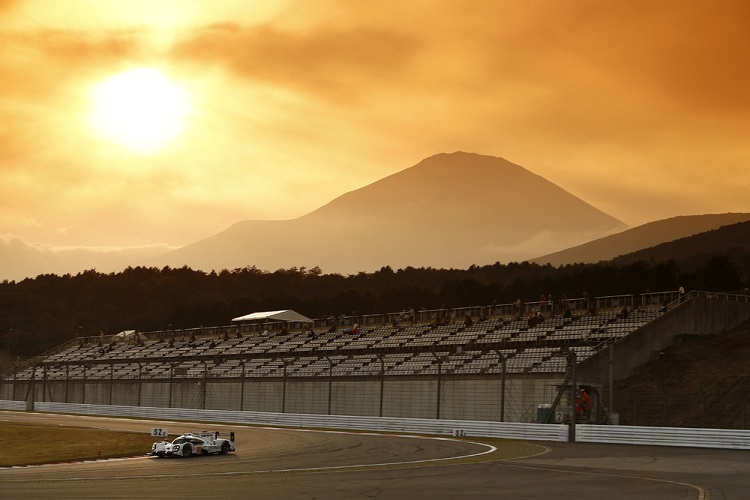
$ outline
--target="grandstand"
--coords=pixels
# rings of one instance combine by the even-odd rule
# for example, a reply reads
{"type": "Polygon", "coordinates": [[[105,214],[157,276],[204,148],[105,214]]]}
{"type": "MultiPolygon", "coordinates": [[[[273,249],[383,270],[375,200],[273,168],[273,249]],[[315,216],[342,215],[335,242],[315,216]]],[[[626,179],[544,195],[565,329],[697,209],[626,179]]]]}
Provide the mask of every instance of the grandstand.
{"type": "MultiPolygon", "coordinates": [[[[443,310],[320,319],[308,324],[279,322],[135,333],[127,335],[76,339],[4,376],[0,388],[0,399],[242,410],[512,421],[537,421],[537,409],[559,398],[573,355],[584,377],[578,380],[595,389],[600,416],[611,412],[603,406],[611,386],[612,368],[607,362],[609,345],[624,345],[626,339],[645,334],[657,320],[697,302],[719,298],[730,304],[729,296],[692,292],[682,299],[672,292],[636,296],[628,295],[569,300],[565,304],[527,303],[519,311],[511,304],[443,310]],[[544,318],[538,323],[528,320],[537,310],[544,318]]],[[[632,367],[637,361],[624,351],[620,356],[632,367]]]]}

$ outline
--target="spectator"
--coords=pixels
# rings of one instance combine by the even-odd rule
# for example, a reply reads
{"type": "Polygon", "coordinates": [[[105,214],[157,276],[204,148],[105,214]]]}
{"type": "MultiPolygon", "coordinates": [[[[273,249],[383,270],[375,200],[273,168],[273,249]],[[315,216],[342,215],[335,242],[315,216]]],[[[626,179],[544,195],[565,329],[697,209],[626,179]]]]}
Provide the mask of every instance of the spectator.
{"type": "Polygon", "coordinates": [[[576,413],[577,417],[587,420],[590,414],[591,406],[591,401],[590,397],[584,388],[581,388],[578,396],[576,399],[576,413]]]}
{"type": "Polygon", "coordinates": [[[625,306],[620,313],[620,318],[625,319],[627,319],[629,316],[629,312],[627,306],[625,306]]]}

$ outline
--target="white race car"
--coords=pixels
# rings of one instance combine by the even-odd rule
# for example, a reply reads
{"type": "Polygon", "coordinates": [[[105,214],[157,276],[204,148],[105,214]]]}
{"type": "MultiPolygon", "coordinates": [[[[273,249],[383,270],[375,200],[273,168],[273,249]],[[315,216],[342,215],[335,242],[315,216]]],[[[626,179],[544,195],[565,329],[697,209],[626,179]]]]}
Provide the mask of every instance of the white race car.
{"type": "Polygon", "coordinates": [[[190,433],[184,434],[174,439],[171,443],[166,440],[154,443],[150,454],[159,457],[170,457],[174,456],[187,458],[193,455],[220,454],[226,454],[231,451],[235,451],[234,432],[231,432],[229,439],[219,438],[219,432],[215,431],[211,432],[205,431],[198,433],[190,433]]]}

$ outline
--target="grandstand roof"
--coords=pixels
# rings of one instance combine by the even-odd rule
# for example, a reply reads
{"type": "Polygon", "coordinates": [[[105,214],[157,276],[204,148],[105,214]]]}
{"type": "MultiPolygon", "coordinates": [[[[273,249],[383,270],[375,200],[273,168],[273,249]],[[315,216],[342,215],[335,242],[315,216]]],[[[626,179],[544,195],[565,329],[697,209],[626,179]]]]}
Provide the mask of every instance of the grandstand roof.
{"type": "Polygon", "coordinates": [[[311,323],[314,321],[292,310],[277,310],[279,311],[257,312],[238,317],[232,319],[233,322],[249,321],[268,320],[276,321],[295,322],[311,323]]]}

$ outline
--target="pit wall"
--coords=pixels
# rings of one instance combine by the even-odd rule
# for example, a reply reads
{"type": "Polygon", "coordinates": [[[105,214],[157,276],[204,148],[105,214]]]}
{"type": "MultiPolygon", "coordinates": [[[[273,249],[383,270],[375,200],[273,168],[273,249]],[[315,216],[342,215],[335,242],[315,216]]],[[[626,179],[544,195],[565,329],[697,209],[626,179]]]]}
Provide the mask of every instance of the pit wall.
{"type": "MultiPolygon", "coordinates": [[[[636,368],[658,358],[659,352],[674,344],[676,337],[683,335],[704,335],[719,334],[733,329],[750,320],[750,303],[706,298],[690,298],[643,327],[616,342],[614,346],[612,375],[614,380],[621,380],[632,376],[636,368]]],[[[609,376],[610,347],[606,347],[597,355],[582,361],[577,368],[578,380],[589,380],[606,381],[609,376]]]]}

